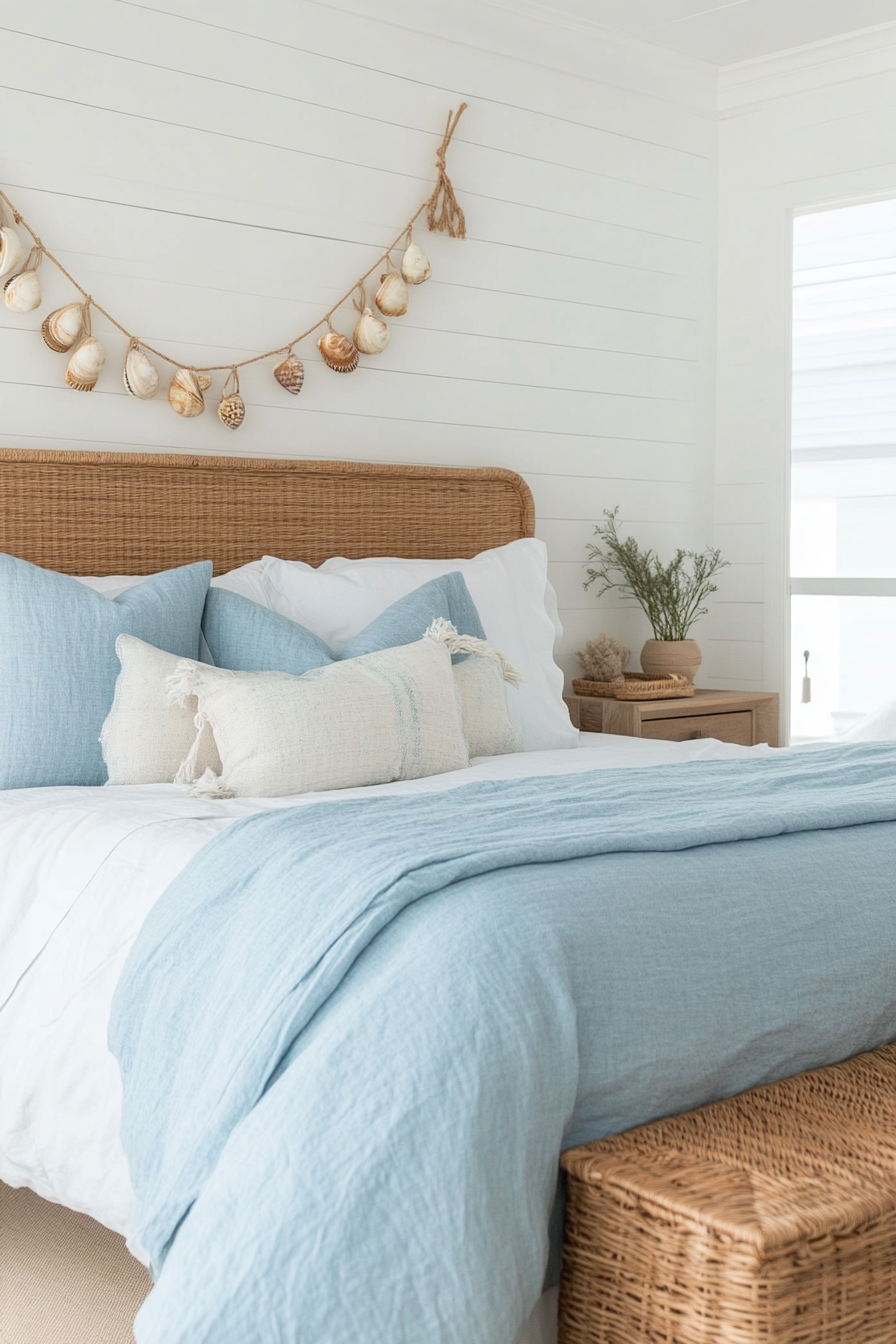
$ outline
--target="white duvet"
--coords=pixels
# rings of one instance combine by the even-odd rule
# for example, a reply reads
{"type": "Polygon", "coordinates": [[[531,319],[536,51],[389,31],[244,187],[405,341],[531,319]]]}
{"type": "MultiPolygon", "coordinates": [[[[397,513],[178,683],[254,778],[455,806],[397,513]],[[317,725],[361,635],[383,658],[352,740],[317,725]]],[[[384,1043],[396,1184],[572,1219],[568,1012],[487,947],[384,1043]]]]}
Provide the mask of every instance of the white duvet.
{"type": "Polygon", "coordinates": [[[133,1207],[126,1161],[119,1139],[120,1086],[116,1064],[106,1048],[106,1030],[112,997],[123,963],[148,911],[174,877],[206,842],[237,818],[272,807],[303,806],[385,793],[437,792],[478,780],[578,772],[598,768],[630,768],[697,759],[747,756],[769,748],[743,748],[707,739],[681,744],[582,733],[580,750],[527,753],[478,760],[469,769],[426,779],[282,799],[200,800],[174,785],[95,788],[53,788],[0,792],[0,1180],[14,1186],[29,1186],[45,1198],[83,1212],[132,1239],[133,1207]]]}

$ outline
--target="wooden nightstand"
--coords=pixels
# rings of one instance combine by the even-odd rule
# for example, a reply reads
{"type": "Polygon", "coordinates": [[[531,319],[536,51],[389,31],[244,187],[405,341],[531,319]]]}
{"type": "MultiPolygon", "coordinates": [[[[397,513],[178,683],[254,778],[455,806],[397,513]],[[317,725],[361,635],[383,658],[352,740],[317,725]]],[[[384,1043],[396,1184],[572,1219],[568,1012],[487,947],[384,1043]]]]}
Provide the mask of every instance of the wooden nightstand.
{"type": "Polygon", "coordinates": [[[683,741],[706,737],[748,746],[765,742],[772,746],[778,746],[779,705],[777,693],[735,692],[697,689],[694,698],[644,701],[622,701],[606,698],[575,696],[565,696],[573,725],[581,730],[670,741],[683,741]]]}

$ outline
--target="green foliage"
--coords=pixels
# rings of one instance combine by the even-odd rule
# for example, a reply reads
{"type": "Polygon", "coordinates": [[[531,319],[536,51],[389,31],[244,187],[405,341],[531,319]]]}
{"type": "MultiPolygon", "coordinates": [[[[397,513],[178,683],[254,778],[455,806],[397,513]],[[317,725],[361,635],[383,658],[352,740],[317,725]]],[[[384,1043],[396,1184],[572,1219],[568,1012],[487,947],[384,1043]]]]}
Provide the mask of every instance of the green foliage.
{"type": "Polygon", "coordinates": [[[633,538],[620,539],[617,529],[618,506],[612,510],[604,510],[606,522],[595,526],[594,532],[600,544],[588,543],[588,558],[596,567],[587,569],[588,579],[582,586],[587,590],[592,583],[598,582],[602,585],[595,595],[599,598],[613,587],[643,608],[657,640],[682,640],[688,638],[691,627],[708,609],[700,604],[717,589],[711,578],[730,563],[721,558],[721,551],[708,548],[700,553],[678,549],[673,560],[665,567],[651,549],[642,551],[633,538]],[[685,566],[691,561],[690,572],[685,566]]]}

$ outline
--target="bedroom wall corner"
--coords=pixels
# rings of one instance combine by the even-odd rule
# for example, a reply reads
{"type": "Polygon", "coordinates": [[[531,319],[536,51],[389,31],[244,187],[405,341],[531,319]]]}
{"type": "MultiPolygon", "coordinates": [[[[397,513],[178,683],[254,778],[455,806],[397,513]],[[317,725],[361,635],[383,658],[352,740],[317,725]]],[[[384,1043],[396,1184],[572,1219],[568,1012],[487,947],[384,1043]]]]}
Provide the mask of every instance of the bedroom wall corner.
{"type": "Polygon", "coordinates": [[[723,576],[710,620],[713,684],[780,691],[784,704],[790,676],[788,567],[790,405],[790,344],[792,219],[794,212],[896,195],[896,139],[892,114],[896,98],[896,23],[721,70],[720,74],[718,391],[715,508],[715,541],[735,563],[723,576]]]}
{"type": "Polygon", "coordinates": [[[393,321],[389,350],[346,379],[324,369],[313,341],[305,341],[306,384],[299,399],[282,392],[262,364],[241,379],[248,415],[234,434],[215,417],[220,375],[198,420],[177,418],[161,395],[146,404],[127,397],[120,379],[125,340],[98,319],[108,365],[92,394],[64,386],[65,357],[46,350],[38,330],[45,313],[74,296],[66,282],[44,265],[44,305],[24,318],[0,309],[0,441],[9,446],[327,457],[508,466],[530,481],[566,631],[561,660],[571,676],[582,641],[606,627],[638,648],[648,632],[640,614],[582,592],[584,548],[602,508],[615,505],[637,538],[664,551],[710,539],[715,350],[716,72],[708,66],[556,15],[527,0],[458,0],[448,11],[434,0],[354,0],[338,8],[305,0],[271,0],[249,9],[233,0],[183,0],[176,14],[158,4],[87,0],[76,10],[56,1],[21,12],[4,31],[5,68],[17,71],[0,92],[0,118],[15,131],[0,156],[0,183],[74,275],[126,325],[189,364],[237,359],[274,345],[325,311],[429,191],[444,115],[463,98],[471,104],[450,151],[450,171],[469,220],[467,242],[423,234],[434,277],[414,292],[408,317],[393,321]]]}

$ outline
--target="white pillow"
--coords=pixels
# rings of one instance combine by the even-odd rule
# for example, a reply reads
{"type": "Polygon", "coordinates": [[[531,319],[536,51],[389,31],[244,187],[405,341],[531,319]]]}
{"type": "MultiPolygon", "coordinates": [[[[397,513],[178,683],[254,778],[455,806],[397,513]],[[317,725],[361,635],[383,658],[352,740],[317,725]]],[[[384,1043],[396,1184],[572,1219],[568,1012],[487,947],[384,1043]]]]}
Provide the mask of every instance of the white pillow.
{"type": "MultiPolygon", "coordinates": [[[[301,676],[270,672],[233,672],[182,659],[167,683],[170,697],[183,705],[195,695],[198,699],[197,725],[211,724],[222,762],[220,779],[207,770],[194,791],[213,796],[280,796],[411,779],[467,768],[469,759],[448,646],[429,634],[417,642],[314,669],[301,676]]],[[[188,783],[200,776],[199,765],[191,751],[176,779],[188,783]]]]}
{"type": "MultiPolygon", "coordinates": [[[[122,668],[116,682],[112,707],[102,727],[100,741],[111,784],[126,785],[172,782],[182,762],[198,737],[195,719],[198,707],[195,697],[191,697],[181,706],[168,705],[165,681],[176,669],[181,659],[128,634],[117,636],[115,647],[122,668]]],[[[205,727],[197,749],[197,766],[200,772],[208,768],[218,773],[221,763],[210,728],[205,727]]]]}
{"type": "Polygon", "coordinates": [[[462,574],[479,613],[489,643],[501,650],[522,675],[522,687],[508,697],[508,712],[521,737],[523,751],[577,747],[578,736],[562,698],[564,676],[553,660],[556,629],[547,608],[547,554],[543,543],[530,537],[482,553],[472,559],[436,560],[373,558],[354,561],[336,557],[316,569],[301,562],[263,557],[260,577],[266,606],[308,627],[337,651],[392,603],[430,579],[457,570],[462,574]]]}

